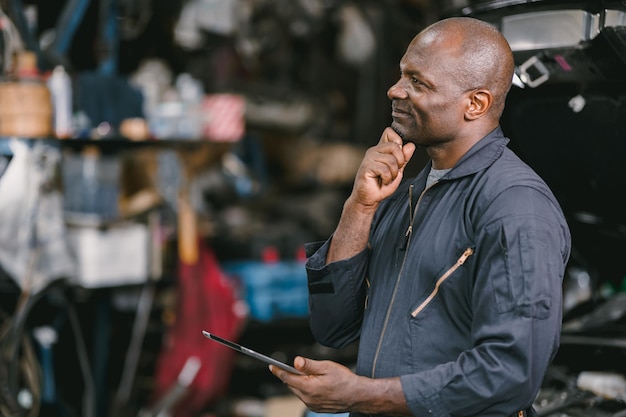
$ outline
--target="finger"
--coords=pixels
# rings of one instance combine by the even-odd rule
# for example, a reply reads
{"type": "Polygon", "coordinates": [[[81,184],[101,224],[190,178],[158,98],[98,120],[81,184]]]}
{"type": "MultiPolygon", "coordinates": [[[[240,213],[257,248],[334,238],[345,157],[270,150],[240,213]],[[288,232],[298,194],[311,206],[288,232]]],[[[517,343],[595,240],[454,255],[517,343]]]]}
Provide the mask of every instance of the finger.
{"type": "Polygon", "coordinates": [[[284,383],[288,385],[300,376],[272,365],[269,365],[269,370],[279,379],[284,383]]]}
{"type": "Polygon", "coordinates": [[[378,179],[381,185],[387,185],[394,181],[394,180],[398,175],[400,168],[394,159],[394,163],[380,163],[372,172],[372,176],[378,179]]]}
{"type": "Polygon", "coordinates": [[[287,372],[271,364],[268,366],[271,373],[283,382],[285,382],[285,375],[287,372]]]}
{"type": "Polygon", "coordinates": [[[321,374],[321,362],[300,356],[296,356],[294,360],[294,367],[300,371],[308,375],[317,375],[321,374]]]}
{"type": "Polygon", "coordinates": [[[396,142],[383,142],[368,150],[368,159],[377,164],[385,165],[393,170],[399,168],[405,164],[405,155],[402,146],[397,144],[396,142]]]}
{"type": "Polygon", "coordinates": [[[306,373],[308,367],[308,362],[306,358],[300,356],[296,356],[294,360],[294,367],[299,370],[306,373]]]}
{"type": "MultiPolygon", "coordinates": [[[[392,153],[385,152],[384,150],[373,155],[372,158],[373,163],[370,167],[373,176],[379,178],[382,184],[388,184],[393,182],[408,161],[404,152],[403,148],[399,147],[394,144],[389,146],[393,149],[386,149],[392,153]]],[[[412,154],[407,148],[407,154],[412,154]]]]}
{"type": "Polygon", "coordinates": [[[401,168],[404,168],[408,162],[409,162],[413,155],[416,149],[416,145],[411,142],[406,143],[402,148],[402,152],[404,156],[404,163],[401,168]]]}
{"type": "Polygon", "coordinates": [[[384,131],[378,146],[381,153],[392,155],[395,159],[398,166],[403,167],[408,161],[412,155],[415,149],[415,145],[411,143],[409,147],[405,149],[405,145],[401,137],[392,129],[389,127],[384,131]]]}
{"type": "Polygon", "coordinates": [[[400,147],[402,147],[403,143],[402,139],[391,127],[387,127],[383,132],[380,142],[391,142],[395,143],[400,147]]]}

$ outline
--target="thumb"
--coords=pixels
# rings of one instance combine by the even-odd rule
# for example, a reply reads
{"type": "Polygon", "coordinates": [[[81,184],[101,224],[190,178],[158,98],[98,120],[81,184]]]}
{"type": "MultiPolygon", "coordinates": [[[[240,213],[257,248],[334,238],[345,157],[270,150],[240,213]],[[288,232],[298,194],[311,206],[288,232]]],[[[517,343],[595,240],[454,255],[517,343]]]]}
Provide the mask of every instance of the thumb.
{"type": "Polygon", "coordinates": [[[298,356],[294,360],[294,367],[300,371],[308,375],[315,374],[319,374],[320,369],[318,361],[298,356]]]}

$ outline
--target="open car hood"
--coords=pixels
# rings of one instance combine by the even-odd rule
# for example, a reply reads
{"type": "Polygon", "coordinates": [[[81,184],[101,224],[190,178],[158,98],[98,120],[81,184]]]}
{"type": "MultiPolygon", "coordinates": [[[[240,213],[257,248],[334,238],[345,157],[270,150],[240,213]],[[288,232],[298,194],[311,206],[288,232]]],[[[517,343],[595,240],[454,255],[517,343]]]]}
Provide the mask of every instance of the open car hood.
{"type": "Polygon", "coordinates": [[[565,213],[572,232],[572,253],[563,285],[564,297],[564,319],[560,350],[549,370],[535,405],[540,416],[626,417],[626,264],[622,258],[626,252],[626,105],[626,1],[502,1],[449,1],[442,4],[443,16],[472,16],[491,23],[503,33],[511,45],[516,63],[516,74],[501,122],[504,131],[511,139],[511,148],[543,177],[555,194],[565,213]]]}

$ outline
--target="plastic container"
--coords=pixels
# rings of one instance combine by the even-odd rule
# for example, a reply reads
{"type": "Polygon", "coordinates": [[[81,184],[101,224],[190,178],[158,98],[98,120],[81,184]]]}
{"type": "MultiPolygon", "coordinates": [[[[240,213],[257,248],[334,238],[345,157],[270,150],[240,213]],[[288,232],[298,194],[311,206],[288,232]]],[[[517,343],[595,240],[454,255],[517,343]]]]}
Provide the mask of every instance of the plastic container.
{"type": "Polygon", "coordinates": [[[72,83],[69,75],[62,66],[56,66],[47,81],[48,87],[50,91],[53,114],[53,127],[54,135],[58,138],[69,138],[73,136],[73,119],[72,83]]]}
{"type": "Polygon", "coordinates": [[[80,154],[68,153],[64,155],[62,166],[64,197],[64,210],[66,219],[80,223],[98,223],[119,218],[119,203],[121,163],[117,155],[102,155],[91,152],[84,152],[80,154]]]}
{"type": "Polygon", "coordinates": [[[304,261],[300,259],[286,260],[280,260],[276,251],[271,248],[266,248],[262,260],[249,260],[225,262],[223,266],[225,273],[239,285],[241,296],[248,305],[250,317],[261,322],[269,322],[274,320],[292,318],[305,318],[309,315],[308,302],[308,284],[304,261]]]}

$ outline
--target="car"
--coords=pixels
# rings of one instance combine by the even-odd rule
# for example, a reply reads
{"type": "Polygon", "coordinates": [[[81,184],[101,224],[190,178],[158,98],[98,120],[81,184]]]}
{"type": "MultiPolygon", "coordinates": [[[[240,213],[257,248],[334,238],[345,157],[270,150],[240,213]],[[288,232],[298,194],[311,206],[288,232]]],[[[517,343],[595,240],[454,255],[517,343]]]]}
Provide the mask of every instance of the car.
{"type": "Polygon", "coordinates": [[[563,283],[564,309],[561,347],[547,375],[535,405],[540,416],[626,416],[626,325],[626,263],[621,259],[626,250],[626,204],[623,199],[626,188],[626,17],[626,1],[539,1],[501,0],[455,2],[443,6],[443,16],[470,16],[489,22],[498,28],[510,43],[516,65],[514,81],[501,122],[504,131],[511,139],[510,146],[547,181],[562,206],[572,232],[572,253],[563,283]]]}

